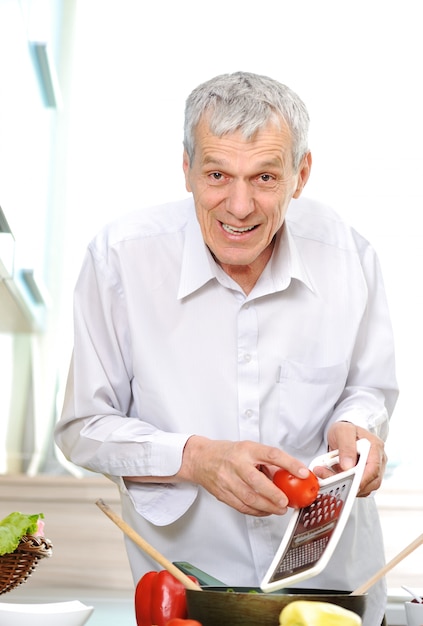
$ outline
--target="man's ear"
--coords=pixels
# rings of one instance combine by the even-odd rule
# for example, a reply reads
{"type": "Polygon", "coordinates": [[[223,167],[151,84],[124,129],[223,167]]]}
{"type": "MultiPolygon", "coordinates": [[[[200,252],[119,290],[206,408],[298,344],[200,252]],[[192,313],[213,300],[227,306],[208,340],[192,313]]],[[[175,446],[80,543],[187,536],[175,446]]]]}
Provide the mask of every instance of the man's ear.
{"type": "Polygon", "coordinates": [[[307,152],[304,156],[300,165],[298,174],[297,187],[293,195],[293,198],[299,198],[309,178],[311,170],[312,163],[312,159],[311,152],[307,152]]]}

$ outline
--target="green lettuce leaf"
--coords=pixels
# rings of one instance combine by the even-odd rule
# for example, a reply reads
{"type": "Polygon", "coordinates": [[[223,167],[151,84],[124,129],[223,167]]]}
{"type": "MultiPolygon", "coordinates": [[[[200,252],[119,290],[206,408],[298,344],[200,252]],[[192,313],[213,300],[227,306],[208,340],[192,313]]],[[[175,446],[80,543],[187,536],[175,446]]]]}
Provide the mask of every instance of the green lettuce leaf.
{"type": "Polygon", "coordinates": [[[37,530],[37,520],[40,518],[45,518],[43,514],[26,515],[19,512],[13,512],[0,521],[0,556],[4,554],[13,552],[19,544],[21,537],[28,534],[34,534],[37,530]]]}

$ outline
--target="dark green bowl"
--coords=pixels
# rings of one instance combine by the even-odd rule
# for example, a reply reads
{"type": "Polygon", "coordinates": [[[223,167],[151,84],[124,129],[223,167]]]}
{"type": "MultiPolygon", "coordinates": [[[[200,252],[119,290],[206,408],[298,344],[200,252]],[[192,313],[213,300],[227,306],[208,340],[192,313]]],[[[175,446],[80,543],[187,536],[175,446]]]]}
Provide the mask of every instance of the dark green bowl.
{"type": "Polygon", "coordinates": [[[197,620],[204,626],[279,626],[279,614],[285,606],[295,600],[303,600],[325,602],[336,604],[352,611],[362,617],[365,610],[367,595],[350,595],[349,592],[341,591],[306,589],[284,589],[278,592],[264,593],[259,589],[253,589],[258,593],[252,593],[252,588],[238,587],[204,587],[202,592],[191,590],[186,591],[189,618],[197,620]]]}

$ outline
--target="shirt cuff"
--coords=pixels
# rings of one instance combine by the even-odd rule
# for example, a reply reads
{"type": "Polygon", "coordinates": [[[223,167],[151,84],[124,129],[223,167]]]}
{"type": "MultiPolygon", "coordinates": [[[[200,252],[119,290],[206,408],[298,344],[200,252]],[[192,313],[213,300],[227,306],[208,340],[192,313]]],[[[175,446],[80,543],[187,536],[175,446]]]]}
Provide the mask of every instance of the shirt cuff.
{"type": "Polygon", "coordinates": [[[197,485],[190,483],[138,483],[129,481],[125,481],[122,477],[110,477],[113,481],[117,483],[121,491],[128,494],[132,502],[137,513],[149,522],[157,526],[163,526],[171,524],[181,517],[190,507],[196,499],[199,489],[197,485]]]}
{"type": "Polygon", "coordinates": [[[350,409],[338,417],[336,421],[347,421],[352,423],[357,426],[361,427],[378,436],[384,441],[386,441],[389,430],[389,417],[386,409],[384,408],[377,413],[371,413],[369,416],[369,412],[364,409],[350,409]]]}

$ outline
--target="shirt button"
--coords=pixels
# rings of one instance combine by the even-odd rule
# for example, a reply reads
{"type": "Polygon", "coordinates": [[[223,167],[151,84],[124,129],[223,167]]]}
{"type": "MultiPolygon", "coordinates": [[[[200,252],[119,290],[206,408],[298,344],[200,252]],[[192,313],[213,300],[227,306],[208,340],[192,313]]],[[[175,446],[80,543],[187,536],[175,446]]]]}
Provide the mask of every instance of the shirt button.
{"type": "Polygon", "coordinates": [[[244,357],[244,361],[248,363],[249,362],[251,361],[251,355],[249,354],[245,354],[244,357]]]}
{"type": "Polygon", "coordinates": [[[249,409],[245,411],[245,416],[248,418],[252,417],[253,413],[254,412],[250,409],[249,409]]]}

